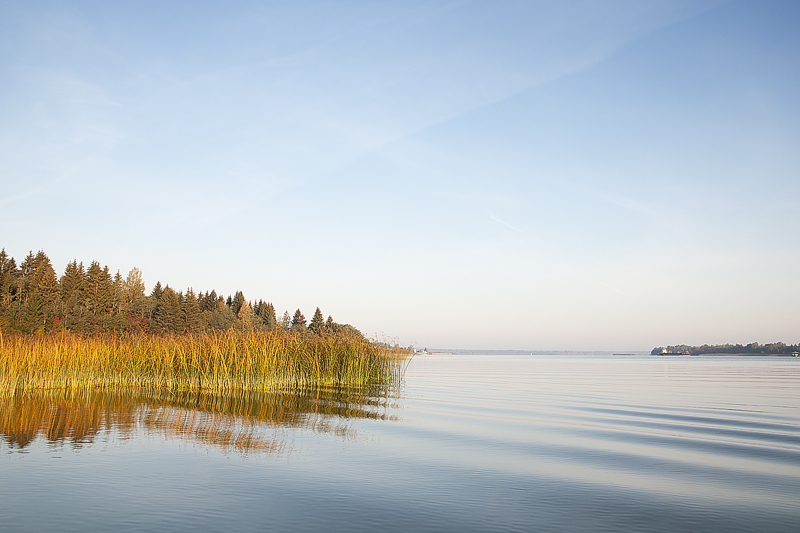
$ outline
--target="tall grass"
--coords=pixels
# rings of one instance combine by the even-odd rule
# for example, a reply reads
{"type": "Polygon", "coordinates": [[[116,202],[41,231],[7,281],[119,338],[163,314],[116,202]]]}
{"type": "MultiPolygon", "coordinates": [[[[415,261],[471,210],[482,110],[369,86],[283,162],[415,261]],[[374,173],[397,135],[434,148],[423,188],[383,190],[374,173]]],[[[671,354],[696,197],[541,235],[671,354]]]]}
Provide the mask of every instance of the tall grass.
{"type": "Polygon", "coordinates": [[[399,384],[402,370],[399,355],[372,342],[353,336],[317,336],[294,334],[290,332],[242,332],[230,330],[226,332],[160,337],[146,335],[86,336],[65,332],[43,335],[26,335],[0,336],[0,395],[14,395],[26,390],[139,387],[216,392],[257,390],[272,391],[293,388],[325,386],[349,386],[362,387],[373,384],[399,384]]]}

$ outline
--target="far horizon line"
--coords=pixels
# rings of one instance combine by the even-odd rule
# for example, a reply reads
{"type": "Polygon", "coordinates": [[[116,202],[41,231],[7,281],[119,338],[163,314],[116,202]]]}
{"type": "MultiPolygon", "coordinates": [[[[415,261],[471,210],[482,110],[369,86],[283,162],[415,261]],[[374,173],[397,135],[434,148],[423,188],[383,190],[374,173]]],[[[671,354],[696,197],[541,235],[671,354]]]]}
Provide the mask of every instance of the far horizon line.
{"type": "Polygon", "coordinates": [[[427,349],[428,352],[435,353],[451,353],[467,355],[473,354],[494,355],[524,355],[528,354],[537,355],[600,355],[631,354],[638,355],[642,354],[649,355],[652,350],[531,350],[509,349],[476,349],[454,348],[423,347],[418,348],[414,349],[427,349]]]}

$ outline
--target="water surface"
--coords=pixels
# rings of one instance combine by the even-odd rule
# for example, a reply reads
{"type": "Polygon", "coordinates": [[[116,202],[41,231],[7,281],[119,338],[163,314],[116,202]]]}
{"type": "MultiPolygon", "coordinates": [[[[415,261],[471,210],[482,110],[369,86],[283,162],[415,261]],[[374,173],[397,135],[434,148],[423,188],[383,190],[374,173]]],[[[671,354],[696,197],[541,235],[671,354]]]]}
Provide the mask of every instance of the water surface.
{"type": "Polygon", "coordinates": [[[157,393],[34,395],[0,403],[0,524],[13,531],[291,530],[564,531],[797,531],[800,517],[800,360],[792,358],[704,357],[478,356],[417,356],[409,364],[401,391],[314,391],[292,394],[227,397],[157,393]]]}

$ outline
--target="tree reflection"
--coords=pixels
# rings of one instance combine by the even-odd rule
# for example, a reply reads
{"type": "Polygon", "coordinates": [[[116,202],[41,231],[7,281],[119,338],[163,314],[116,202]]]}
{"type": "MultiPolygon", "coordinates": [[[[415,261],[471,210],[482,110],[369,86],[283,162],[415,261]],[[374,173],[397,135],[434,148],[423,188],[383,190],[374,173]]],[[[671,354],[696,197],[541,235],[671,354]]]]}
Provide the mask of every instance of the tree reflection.
{"type": "Polygon", "coordinates": [[[317,388],[276,393],[254,392],[221,395],[197,392],[140,389],[117,391],[91,390],[29,392],[8,398],[0,398],[0,438],[12,449],[23,450],[40,437],[52,445],[69,445],[76,448],[92,444],[96,439],[131,438],[137,434],[156,435],[169,439],[177,438],[226,451],[241,453],[280,453],[288,451],[285,428],[305,428],[316,432],[333,434],[343,438],[353,438],[352,420],[357,419],[388,420],[394,418],[386,414],[393,394],[389,389],[376,387],[372,389],[317,388]]]}

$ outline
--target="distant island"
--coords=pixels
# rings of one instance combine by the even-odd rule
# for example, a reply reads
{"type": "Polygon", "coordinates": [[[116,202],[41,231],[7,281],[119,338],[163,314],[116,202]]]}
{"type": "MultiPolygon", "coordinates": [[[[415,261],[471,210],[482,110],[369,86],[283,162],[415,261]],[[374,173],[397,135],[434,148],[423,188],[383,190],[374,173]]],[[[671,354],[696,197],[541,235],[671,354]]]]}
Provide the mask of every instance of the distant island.
{"type": "Polygon", "coordinates": [[[761,355],[774,356],[779,355],[790,356],[794,355],[797,356],[800,352],[800,344],[788,345],[782,342],[762,344],[756,342],[745,345],[737,344],[732,344],[710,345],[706,344],[699,346],[678,345],[662,347],[656,347],[651,351],[651,355],[761,355]]]}

